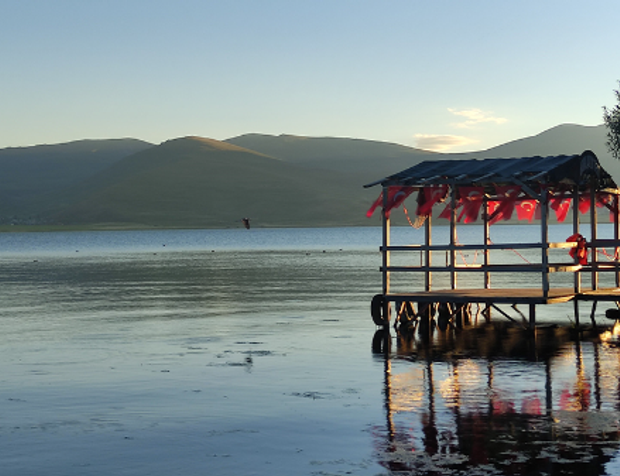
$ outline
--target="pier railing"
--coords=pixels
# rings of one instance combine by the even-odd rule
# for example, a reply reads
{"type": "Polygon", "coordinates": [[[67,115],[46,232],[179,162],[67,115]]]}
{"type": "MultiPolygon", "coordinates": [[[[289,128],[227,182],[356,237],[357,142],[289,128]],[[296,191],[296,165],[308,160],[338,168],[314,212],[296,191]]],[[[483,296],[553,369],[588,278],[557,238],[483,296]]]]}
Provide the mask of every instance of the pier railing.
{"type": "Polygon", "coordinates": [[[547,250],[560,249],[570,250],[578,247],[577,242],[521,243],[490,243],[486,245],[476,244],[434,244],[430,245],[418,244],[381,246],[380,250],[384,255],[392,253],[419,253],[419,260],[407,260],[412,264],[402,265],[389,265],[380,267],[383,273],[424,273],[425,291],[431,291],[433,273],[449,273],[452,290],[457,288],[458,273],[484,273],[484,288],[491,288],[491,273],[537,273],[542,280],[543,294],[547,295],[550,288],[549,273],[575,273],[574,292],[580,294],[582,286],[581,274],[588,273],[592,276],[592,290],[598,289],[598,273],[615,273],[616,287],[620,282],[620,263],[617,259],[618,252],[614,251],[614,259],[610,261],[598,260],[598,251],[608,248],[616,250],[620,249],[620,239],[597,239],[585,245],[591,254],[587,264],[580,264],[570,260],[559,262],[551,262],[547,250]],[[490,251],[516,251],[528,249],[542,251],[546,262],[508,263],[490,263],[490,251]],[[455,258],[457,253],[472,252],[482,252],[483,263],[459,263],[455,258]],[[446,261],[442,264],[433,264],[433,259],[443,261],[439,255],[445,253],[446,261]]]}

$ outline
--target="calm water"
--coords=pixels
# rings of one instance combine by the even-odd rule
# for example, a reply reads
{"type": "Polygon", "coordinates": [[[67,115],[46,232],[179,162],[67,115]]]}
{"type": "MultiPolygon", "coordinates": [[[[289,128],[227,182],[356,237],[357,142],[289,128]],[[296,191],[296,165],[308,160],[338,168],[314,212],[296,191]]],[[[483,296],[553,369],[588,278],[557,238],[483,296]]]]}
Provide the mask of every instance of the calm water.
{"type": "MultiPolygon", "coordinates": [[[[376,335],[369,313],[370,298],[380,290],[380,228],[344,229],[183,231],[1,234],[0,337],[0,463],[3,475],[184,475],[497,474],[616,474],[620,469],[620,353],[615,340],[575,339],[565,327],[541,332],[535,340],[500,324],[452,333],[435,333],[430,341],[419,336],[376,335]]],[[[570,307],[548,306],[539,311],[541,321],[570,325],[570,307]]],[[[533,232],[527,227],[497,226],[492,237],[497,243],[533,232]]],[[[393,230],[393,243],[417,243],[422,232],[406,228],[393,230]]],[[[479,229],[463,228],[458,239],[464,243],[477,241],[479,229]]],[[[571,234],[570,229],[555,226],[551,232],[561,241],[571,234]]],[[[605,321],[602,308],[596,320],[605,321]]],[[[445,231],[438,228],[436,243],[445,231]]]]}

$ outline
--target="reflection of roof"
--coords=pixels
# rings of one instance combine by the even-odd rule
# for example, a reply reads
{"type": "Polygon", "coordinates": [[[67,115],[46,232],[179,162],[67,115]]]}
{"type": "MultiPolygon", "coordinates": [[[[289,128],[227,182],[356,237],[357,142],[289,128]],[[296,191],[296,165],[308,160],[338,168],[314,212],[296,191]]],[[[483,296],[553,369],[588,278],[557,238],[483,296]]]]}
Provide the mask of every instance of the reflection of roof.
{"type": "Polygon", "coordinates": [[[542,184],[551,185],[564,184],[570,186],[578,185],[583,189],[593,187],[597,190],[618,188],[610,174],[603,169],[594,153],[586,151],[581,154],[544,157],[515,158],[505,159],[497,158],[493,159],[439,160],[425,161],[407,169],[366,185],[368,187],[380,184],[384,186],[406,186],[421,187],[436,184],[471,185],[498,184],[496,185],[523,184],[537,188],[542,184]]]}

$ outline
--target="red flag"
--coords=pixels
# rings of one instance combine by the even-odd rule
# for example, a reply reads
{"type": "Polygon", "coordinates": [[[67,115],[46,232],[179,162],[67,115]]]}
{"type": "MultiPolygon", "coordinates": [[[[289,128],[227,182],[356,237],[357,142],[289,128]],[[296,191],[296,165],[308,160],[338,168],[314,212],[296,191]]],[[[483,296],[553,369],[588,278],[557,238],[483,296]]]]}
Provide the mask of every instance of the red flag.
{"type": "Polygon", "coordinates": [[[613,196],[610,204],[609,215],[610,222],[614,223],[616,219],[616,208],[617,204],[618,196],[613,196]]]}
{"type": "Polygon", "coordinates": [[[457,220],[461,221],[462,217],[465,217],[464,223],[470,223],[476,221],[478,217],[484,194],[484,187],[459,187],[458,192],[459,190],[460,201],[463,205],[463,208],[457,220]]]}
{"type": "Polygon", "coordinates": [[[563,193],[557,196],[553,196],[550,201],[550,208],[555,211],[557,222],[563,222],[566,218],[568,213],[572,202],[572,198],[568,197],[566,193],[563,193]]]}
{"type": "Polygon", "coordinates": [[[446,197],[448,190],[447,184],[425,187],[419,191],[418,198],[418,206],[416,211],[416,215],[421,216],[427,216],[431,214],[433,205],[441,201],[446,197]]]}
{"type": "Polygon", "coordinates": [[[516,205],[517,216],[519,220],[527,220],[531,222],[535,216],[538,205],[538,201],[533,199],[526,199],[524,200],[519,200],[516,205]]]}
{"type": "Polygon", "coordinates": [[[590,204],[591,202],[590,197],[590,193],[588,192],[579,196],[579,205],[578,203],[579,210],[581,214],[587,213],[590,209],[590,204]]]}
{"type": "Polygon", "coordinates": [[[596,197],[597,201],[596,206],[601,208],[607,206],[611,206],[611,205],[613,201],[613,196],[610,194],[601,192],[597,192],[596,197]]]}
{"type": "Polygon", "coordinates": [[[521,191],[521,186],[515,185],[511,185],[507,186],[496,186],[496,190],[499,200],[499,205],[495,211],[490,221],[490,225],[500,220],[509,220],[512,216],[517,198],[521,191]]]}
{"type": "MultiPolygon", "coordinates": [[[[393,208],[396,208],[401,205],[406,198],[413,192],[413,188],[404,186],[400,187],[392,186],[394,187],[388,187],[388,201],[387,206],[385,210],[386,217],[389,217],[390,210],[393,208]]],[[[373,203],[368,211],[367,210],[366,216],[370,218],[378,206],[382,205],[383,201],[383,191],[377,200],[373,203]]]]}
{"type": "MultiPolygon", "coordinates": [[[[451,214],[452,210],[451,203],[448,203],[442,212],[440,213],[439,218],[441,218],[449,220],[451,219],[451,214]]],[[[458,204],[457,203],[456,208],[458,208],[458,204]]]]}
{"type": "Polygon", "coordinates": [[[498,207],[499,207],[500,203],[499,201],[488,201],[487,204],[487,216],[490,217],[494,214],[498,207]]]}
{"type": "Polygon", "coordinates": [[[571,205],[572,199],[568,190],[562,190],[559,194],[551,197],[550,202],[550,208],[555,211],[557,221],[562,222],[565,220],[571,205]]]}

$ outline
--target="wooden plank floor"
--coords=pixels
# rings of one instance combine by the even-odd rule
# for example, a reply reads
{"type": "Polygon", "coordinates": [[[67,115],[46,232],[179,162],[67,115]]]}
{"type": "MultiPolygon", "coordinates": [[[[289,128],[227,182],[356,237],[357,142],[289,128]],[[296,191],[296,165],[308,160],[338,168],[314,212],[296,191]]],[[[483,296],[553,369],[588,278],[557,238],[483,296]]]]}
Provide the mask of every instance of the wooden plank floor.
{"type": "Polygon", "coordinates": [[[551,304],[571,301],[575,299],[587,301],[620,301],[620,288],[607,288],[594,291],[583,290],[577,295],[572,288],[554,288],[550,290],[547,298],[544,297],[541,288],[518,288],[516,289],[450,289],[434,290],[427,292],[399,293],[392,293],[387,295],[387,301],[437,302],[463,303],[472,302],[480,302],[518,304],[551,304]]]}

